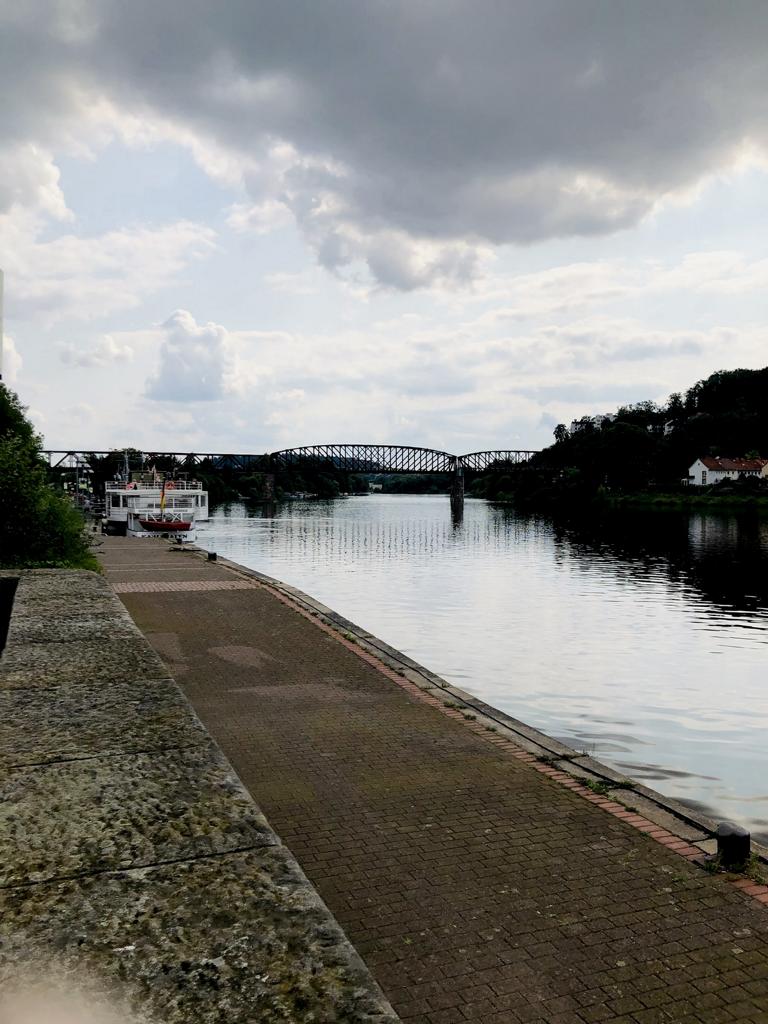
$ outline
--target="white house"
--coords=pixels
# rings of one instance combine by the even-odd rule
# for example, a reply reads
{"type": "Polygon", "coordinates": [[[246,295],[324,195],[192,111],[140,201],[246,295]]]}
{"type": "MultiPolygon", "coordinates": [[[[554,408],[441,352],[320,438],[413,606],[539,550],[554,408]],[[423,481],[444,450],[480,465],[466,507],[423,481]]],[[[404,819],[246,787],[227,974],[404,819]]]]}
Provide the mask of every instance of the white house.
{"type": "Polygon", "coordinates": [[[768,459],[758,458],[752,459],[716,457],[698,458],[688,470],[688,483],[697,486],[707,486],[728,479],[734,480],[744,477],[768,477],[768,459]]]}

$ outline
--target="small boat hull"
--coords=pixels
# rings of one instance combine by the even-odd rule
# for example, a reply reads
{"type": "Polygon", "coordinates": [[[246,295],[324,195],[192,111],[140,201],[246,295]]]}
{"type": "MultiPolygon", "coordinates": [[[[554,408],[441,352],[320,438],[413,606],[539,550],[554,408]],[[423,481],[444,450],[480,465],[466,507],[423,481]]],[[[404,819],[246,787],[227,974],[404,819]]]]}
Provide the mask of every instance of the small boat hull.
{"type": "Polygon", "coordinates": [[[180,521],[153,519],[146,519],[140,518],[139,523],[142,529],[151,532],[175,532],[180,531],[185,532],[190,530],[193,525],[191,521],[180,521]]]}

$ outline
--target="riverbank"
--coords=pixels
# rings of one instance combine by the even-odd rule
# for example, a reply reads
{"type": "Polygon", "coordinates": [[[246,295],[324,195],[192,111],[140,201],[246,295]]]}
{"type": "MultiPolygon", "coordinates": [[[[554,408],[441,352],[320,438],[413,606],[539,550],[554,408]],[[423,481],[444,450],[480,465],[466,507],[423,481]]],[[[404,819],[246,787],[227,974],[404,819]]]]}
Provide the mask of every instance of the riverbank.
{"type": "Polygon", "coordinates": [[[4,1020],[49,1019],[54,1004],[67,1019],[118,1019],[124,1024],[248,1021],[293,1022],[303,1019],[383,1024],[397,1020],[342,931],[199,720],[102,575],[63,569],[2,573],[2,581],[16,581],[6,645],[0,663],[0,1015],[4,1020]],[[35,1011],[8,1008],[18,987],[35,1011]]]}
{"type": "Polygon", "coordinates": [[[706,512],[729,514],[751,511],[768,514],[768,496],[728,494],[721,495],[702,493],[697,493],[698,489],[693,487],[685,493],[665,493],[645,492],[625,494],[602,493],[593,497],[540,503],[518,500],[512,495],[493,499],[490,504],[522,509],[525,513],[534,513],[578,519],[591,516],[602,511],[612,511],[624,509],[641,511],[646,510],[706,512]]]}
{"type": "Polygon", "coordinates": [[[607,507],[613,509],[627,508],[640,510],[647,509],[733,513],[751,511],[757,511],[763,514],[768,514],[768,496],[729,494],[697,494],[698,489],[693,487],[684,493],[657,494],[652,492],[611,496],[606,496],[604,500],[607,507]]]}
{"type": "Polygon", "coordinates": [[[282,838],[286,840],[404,1020],[437,1023],[461,1020],[565,1022],[763,1019],[768,1004],[768,888],[745,878],[736,885],[700,870],[707,833],[666,806],[664,826],[632,806],[646,794],[619,786],[607,796],[608,783],[585,785],[573,776],[593,769],[561,745],[536,753],[538,738],[524,726],[463,695],[304,595],[231,565],[207,563],[200,553],[108,539],[102,555],[108,577],[282,838]]]}

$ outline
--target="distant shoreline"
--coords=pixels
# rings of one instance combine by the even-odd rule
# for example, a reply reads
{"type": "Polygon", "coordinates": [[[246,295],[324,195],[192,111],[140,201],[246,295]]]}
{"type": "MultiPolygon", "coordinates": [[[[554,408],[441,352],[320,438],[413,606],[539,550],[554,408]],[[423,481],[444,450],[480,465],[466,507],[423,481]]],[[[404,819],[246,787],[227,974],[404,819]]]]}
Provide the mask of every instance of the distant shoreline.
{"type": "Polygon", "coordinates": [[[616,508],[628,507],[632,508],[696,510],[753,510],[768,511],[768,496],[748,495],[715,495],[638,493],[625,495],[607,496],[597,501],[616,508]]]}
{"type": "Polygon", "coordinates": [[[585,502],[570,502],[558,501],[538,503],[519,502],[512,497],[501,499],[487,499],[490,503],[515,507],[522,511],[545,514],[563,512],[580,512],[606,510],[691,511],[726,511],[730,512],[755,511],[768,514],[768,495],[721,495],[638,492],[631,494],[606,494],[596,495],[585,502]]]}

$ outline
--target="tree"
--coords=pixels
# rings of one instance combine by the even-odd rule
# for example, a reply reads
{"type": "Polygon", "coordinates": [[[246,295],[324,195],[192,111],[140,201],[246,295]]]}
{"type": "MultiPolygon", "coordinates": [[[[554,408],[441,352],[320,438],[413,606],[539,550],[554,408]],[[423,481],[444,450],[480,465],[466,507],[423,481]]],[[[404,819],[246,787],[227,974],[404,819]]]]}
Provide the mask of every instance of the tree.
{"type": "Polygon", "coordinates": [[[562,443],[569,437],[569,431],[565,424],[560,423],[555,428],[553,432],[556,443],[562,443]]]}
{"type": "Polygon", "coordinates": [[[41,442],[27,418],[16,394],[0,383],[0,565],[7,567],[59,567],[72,566],[94,568],[96,563],[88,548],[84,533],[82,517],[66,499],[53,491],[47,481],[47,467],[41,455],[41,442]]]}
{"type": "Polygon", "coordinates": [[[11,435],[21,438],[30,443],[38,440],[32,425],[25,416],[25,411],[16,394],[0,383],[0,438],[11,435]]]}

